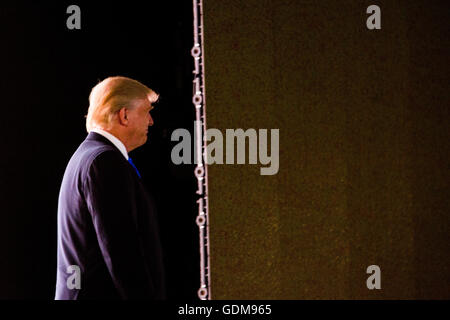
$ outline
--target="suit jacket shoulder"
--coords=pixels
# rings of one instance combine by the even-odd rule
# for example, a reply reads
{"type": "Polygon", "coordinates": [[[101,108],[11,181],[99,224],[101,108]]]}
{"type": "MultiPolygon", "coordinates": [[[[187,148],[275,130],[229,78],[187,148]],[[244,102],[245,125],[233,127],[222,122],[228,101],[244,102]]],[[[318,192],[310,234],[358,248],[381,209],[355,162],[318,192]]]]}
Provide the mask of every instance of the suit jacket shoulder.
{"type": "Polygon", "coordinates": [[[160,299],[164,297],[164,289],[162,257],[158,234],[155,212],[135,171],[117,148],[104,137],[96,133],[90,133],[73,155],[68,164],[61,186],[58,207],[58,258],[56,299],[106,299],[116,297],[127,299],[137,298],[160,299]],[[81,289],[69,289],[66,283],[69,275],[66,268],[71,265],[79,266],[81,273],[81,289]]]}

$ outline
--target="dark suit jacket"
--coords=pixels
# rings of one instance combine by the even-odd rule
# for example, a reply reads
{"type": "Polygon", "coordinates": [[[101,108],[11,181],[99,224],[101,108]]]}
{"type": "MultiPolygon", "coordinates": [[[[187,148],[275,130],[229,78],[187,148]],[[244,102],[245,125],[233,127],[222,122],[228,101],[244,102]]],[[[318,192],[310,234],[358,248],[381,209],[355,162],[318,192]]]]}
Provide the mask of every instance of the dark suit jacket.
{"type": "Polygon", "coordinates": [[[136,172],[117,148],[108,139],[92,131],[70,159],[64,175],[59,196],[58,211],[57,280],[55,299],[165,299],[164,269],[155,208],[136,172]],[[81,289],[68,289],[67,280],[72,283],[73,276],[67,268],[72,265],[79,266],[81,273],[81,289]]]}

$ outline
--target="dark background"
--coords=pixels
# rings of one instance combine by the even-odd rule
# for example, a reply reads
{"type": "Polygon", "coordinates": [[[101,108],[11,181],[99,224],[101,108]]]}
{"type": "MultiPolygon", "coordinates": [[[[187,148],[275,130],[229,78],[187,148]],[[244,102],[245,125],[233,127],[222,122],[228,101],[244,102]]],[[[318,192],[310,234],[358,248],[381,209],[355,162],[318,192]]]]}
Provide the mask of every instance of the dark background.
{"type": "Polygon", "coordinates": [[[32,3],[2,3],[0,9],[0,37],[2,44],[0,54],[2,108],[0,174],[0,298],[24,298],[53,299],[56,276],[56,215],[59,188],[67,162],[86,135],[85,117],[90,89],[107,76],[123,75],[139,80],[160,94],[160,101],[152,112],[155,125],[149,129],[149,139],[146,145],[130,154],[141,173],[145,184],[156,197],[167,273],[169,299],[194,298],[199,285],[198,230],[195,224],[196,209],[195,184],[192,165],[174,166],[170,160],[171,147],[170,134],[174,128],[187,128],[192,132],[194,116],[191,100],[192,94],[193,65],[190,50],[192,46],[192,3],[188,1],[176,5],[164,4],[160,1],[75,3],[81,7],[81,30],[66,29],[67,7],[74,3],[65,1],[58,4],[32,3]]]}
{"type": "Polygon", "coordinates": [[[204,5],[207,106],[207,127],[218,128],[223,134],[227,128],[279,128],[279,172],[272,176],[260,176],[260,165],[213,165],[208,167],[211,247],[211,290],[213,299],[450,299],[450,142],[450,62],[450,2],[441,0],[348,0],[330,1],[292,0],[207,0],[204,5]],[[381,8],[381,30],[368,30],[366,8],[374,3],[381,8]],[[366,286],[368,265],[378,265],[381,270],[381,290],[369,290],[366,286]]]}

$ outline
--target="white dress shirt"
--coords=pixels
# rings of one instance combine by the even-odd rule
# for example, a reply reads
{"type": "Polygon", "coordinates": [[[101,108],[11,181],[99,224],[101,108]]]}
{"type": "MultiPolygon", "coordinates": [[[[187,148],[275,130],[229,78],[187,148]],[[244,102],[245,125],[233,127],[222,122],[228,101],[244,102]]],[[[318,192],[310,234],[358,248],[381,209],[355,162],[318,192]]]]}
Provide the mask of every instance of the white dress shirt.
{"type": "Polygon", "coordinates": [[[126,159],[128,162],[129,157],[125,146],[124,145],[120,140],[110,133],[103,130],[99,128],[95,128],[91,130],[91,132],[95,132],[103,136],[109,140],[110,142],[114,144],[123,155],[126,159]]]}

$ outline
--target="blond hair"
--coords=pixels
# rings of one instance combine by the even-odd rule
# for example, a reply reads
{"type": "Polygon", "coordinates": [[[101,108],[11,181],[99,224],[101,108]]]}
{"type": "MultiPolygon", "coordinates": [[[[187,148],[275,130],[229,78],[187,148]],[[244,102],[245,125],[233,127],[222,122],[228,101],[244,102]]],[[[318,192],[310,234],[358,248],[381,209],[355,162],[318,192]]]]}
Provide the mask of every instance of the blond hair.
{"type": "Polygon", "coordinates": [[[108,128],[109,125],[117,112],[124,107],[132,110],[135,106],[135,101],[148,99],[152,103],[156,102],[159,96],[151,89],[139,82],[130,78],[119,76],[109,77],[100,82],[92,89],[89,98],[89,106],[88,113],[86,117],[86,128],[89,133],[94,127],[108,128]]]}

